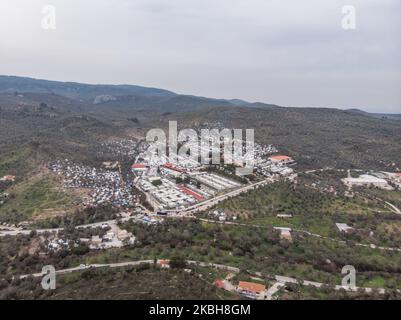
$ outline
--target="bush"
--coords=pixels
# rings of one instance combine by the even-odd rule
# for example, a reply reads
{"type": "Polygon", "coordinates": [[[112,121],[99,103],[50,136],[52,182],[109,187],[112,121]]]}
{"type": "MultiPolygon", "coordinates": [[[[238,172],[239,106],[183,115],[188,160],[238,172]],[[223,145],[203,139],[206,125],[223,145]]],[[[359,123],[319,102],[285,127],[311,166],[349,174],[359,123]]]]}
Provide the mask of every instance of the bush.
{"type": "Polygon", "coordinates": [[[170,267],[176,269],[182,269],[186,267],[186,262],[184,258],[180,256],[176,255],[178,256],[173,256],[170,260],[170,267]]]}

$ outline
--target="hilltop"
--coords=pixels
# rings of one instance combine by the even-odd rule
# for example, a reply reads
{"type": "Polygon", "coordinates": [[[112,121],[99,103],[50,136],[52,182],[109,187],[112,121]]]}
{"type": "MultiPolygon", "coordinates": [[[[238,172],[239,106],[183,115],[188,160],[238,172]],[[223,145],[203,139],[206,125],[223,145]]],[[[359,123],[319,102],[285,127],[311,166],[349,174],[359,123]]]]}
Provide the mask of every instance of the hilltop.
{"type": "Polygon", "coordinates": [[[70,82],[61,82],[9,76],[0,76],[0,108],[1,112],[0,143],[1,148],[0,159],[11,152],[20,152],[22,147],[34,150],[35,160],[40,162],[63,156],[69,156],[92,162],[93,151],[99,143],[111,138],[144,137],[147,129],[157,127],[165,128],[170,120],[178,120],[180,127],[185,128],[195,127],[205,122],[220,122],[227,127],[236,128],[254,128],[256,141],[279,145],[282,151],[294,156],[302,166],[321,167],[325,166],[363,168],[389,170],[401,167],[400,161],[401,139],[401,127],[397,116],[379,116],[356,110],[344,110],[324,108],[293,108],[261,103],[250,103],[239,99],[225,100],[177,94],[167,90],[128,85],[95,85],[70,82]]]}

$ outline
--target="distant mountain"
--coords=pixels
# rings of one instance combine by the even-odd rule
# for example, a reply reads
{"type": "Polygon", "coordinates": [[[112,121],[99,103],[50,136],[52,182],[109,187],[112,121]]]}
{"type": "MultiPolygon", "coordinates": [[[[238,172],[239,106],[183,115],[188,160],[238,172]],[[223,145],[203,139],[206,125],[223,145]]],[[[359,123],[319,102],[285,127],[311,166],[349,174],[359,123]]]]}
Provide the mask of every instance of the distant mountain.
{"type": "MultiPolygon", "coordinates": [[[[69,101],[66,100],[58,105],[69,105],[72,109],[83,108],[82,104],[91,105],[102,105],[117,108],[123,108],[133,110],[144,110],[150,107],[154,110],[168,112],[185,111],[201,109],[208,107],[227,106],[251,108],[275,108],[281,106],[259,102],[250,102],[239,99],[216,99],[190,95],[181,95],[168,90],[132,85],[120,84],[122,85],[91,84],[45,80],[26,77],[10,76],[0,75],[0,93],[16,94],[23,93],[25,97],[28,95],[35,101],[43,100],[50,101],[56,101],[62,97],[72,99],[69,101]]],[[[376,118],[396,120],[401,120],[401,114],[370,113],[357,109],[348,109],[346,111],[376,118]]]]}
{"type": "Polygon", "coordinates": [[[0,76],[0,174],[21,174],[22,166],[28,172],[29,167],[21,165],[25,162],[42,164],[51,159],[68,158],[89,163],[99,160],[96,155],[102,142],[111,139],[129,138],[134,135],[140,138],[151,128],[167,128],[169,120],[177,120],[181,128],[195,128],[206,123],[219,123],[228,128],[255,128],[255,141],[265,144],[273,144],[279,147],[280,152],[295,157],[299,165],[305,168],[321,168],[327,166],[342,168],[359,168],[389,170],[401,168],[400,158],[401,136],[400,116],[372,114],[359,110],[344,110],[324,108],[293,108],[261,103],[252,103],[236,99],[232,100],[216,99],[187,95],[181,95],[165,90],[125,85],[94,85],[66,82],[61,82],[15,77],[0,76]]]}
{"type": "Polygon", "coordinates": [[[40,93],[55,94],[74,99],[93,100],[97,97],[103,95],[119,96],[130,95],[161,97],[174,97],[176,94],[170,91],[160,89],[143,87],[132,85],[101,85],[86,84],[71,82],[64,82],[44,80],[23,77],[11,76],[0,76],[0,92],[23,92],[40,93]]]}
{"type": "MultiPolygon", "coordinates": [[[[86,104],[86,110],[89,105],[95,105],[99,108],[108,107],[115,109],[134,110],[142,110],[149,109],[167,112],[173,112],[185,110],[194,110],[206,107],[229,106],[237,106],[237,103],[233,103],[228,100],[207,98],[190,95],[181,95],[167,90],[131,85],[108,85],[100,84],[96,85],[71,82],[65,82],[42,80],[37,79],[13,76],[0,76],[0,93],[11,95],[20,96],[31,96],[36,94],[36,101],[47,100],[56,101],[60,96],[72,100],[67,103],[70,106],[77,103],[86,104]]],[[[66,103],[58,103],[62,106],[66,103]]]]}
{"type": "Polygon", "coordinates": [[[191,111],[212,107],[224,107],[267,108],[281,107],[281,106],[259,102],[250,102],[239,99],[219,99],[190,95],[177,94],[168,90],[131,85],[82,84],[84,83],[54,81],[14,76],[0,76],[0,94],[3,93],[3,97],[0,96],[0,104],[5,93],[10,94],[34,97],[33,101],[40,102],[43,100],[54,102],[63,97],[71,100],[58,103],[60,105],[68,105],[74,110],[77,108],[85,108],[88,112],[88,105],[96,105],[98,109],[109,108],[120,111],[127,111],[131,110],[142,111],[150,109],[154,111],[172,112],[191,111]],[[86,105],[86,109],[82,104],[86,105]]]}
{"type": "MultiPolygon", "coordinates": [[[[260,143],[277,145],[281,153],[287,154],[297,159],[298,165],[310,168],[317,167],[321,168],[326,167],[376,169],[393,171],[401,167],[401,127],[399,120],[383,119],[351,111],[327,108],[263,107],[260,103],[260,107],[214,108],[182,114],[181,118],[177,118],[179,123],[185,123],[187,128],[191,128],[204,123],[219,123],[228,128],[254,128],[255,140],[260,143]]],[[[181,116],[177,114],[170,118],[174,119],[181,116]]]]}
{"type": "Polygon", "coordinates": [[[252,103],[239,99],[232,99],[230,100],[229,101],[229,102],[235,105],[242,106],[247,106],[252,105],[252,103]]]}
{"type": "Polygon", "coordinates": [[[397,120],[401,120],[401,114],[395,114],[377,113],[371,113],[358,109],[348,109],[347,111],[354,113],[372,117],[377,118],[386,119],[397,120]]]}

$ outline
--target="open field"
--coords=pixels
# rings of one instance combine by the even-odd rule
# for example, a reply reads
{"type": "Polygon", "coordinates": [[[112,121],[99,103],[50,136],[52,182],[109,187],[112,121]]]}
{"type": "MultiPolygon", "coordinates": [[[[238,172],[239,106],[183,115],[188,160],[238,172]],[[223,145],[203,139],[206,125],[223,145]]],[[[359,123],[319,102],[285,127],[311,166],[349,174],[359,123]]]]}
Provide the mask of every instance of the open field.
{"type": "Polygon", "coordinates": [[[59,184],[52,176],[38,175],[22,182],[16,184],[7,190],[10,195],[9,199],[0,207],[0,221],[19,222],[27,219],[46,218],[56,215],[61,212],[72,211],[75,206],[79,204],[79,198],[73,194],[66,191],[62,190],[59,184]]]}
{"type": "MultiPolygon", "coordinates": [[[[110,263],[148,259],[169,259],[178,255],[184,259],[218,263],[240,268],[238,279],[249,279],[248,271],[261,273],[262,283],[276,274],[335,285],[341,283],[343,265],[353,265],[357,269],[357,286],[392,289],[401,287],[401,252],[380,249],[368,245],[401,248],[401,216],[394,213],[385,201],[401,207],[400,192],[373,189],[357,190],[352,198],[345,196],[346,189],[340,180],[347,175],[343,168],[370,170],[395,170],[401,166],[399,149],[401,132],[398,120],[377,118],[355,112],[332,109],[286,108],[264,104],[234,104],[229,101],[178,95],[170,92],[129,87],[109,87],[117,96],[113,100],[94,103],[103,88],[82,86],[74,95],[67,84],[41,82],[36,92],[21,94],[0,92],[0,107],[2,114],[0,133],[0,175],[16,175],[16,182],[0,185],[0,191],[11,194],[0,208],[0,221],[10,223],[33,220],[32,228],[65,227],[63,236],[72,241],[71,247],[49,250],[47,235],[28,231],[25,235],[0,237],[0,271],[8,280],[0,289],[3,298],[28,298],[34,282],[12,283],[10,277],[40,271],[42,266],[50,264],[59,269],[94,263],[110,263]],[[167,128],[169,120],[178,120],[180,128],[200,128],[206,123],[216,122],[228,128],[255,128],[256,143],[277,147],[279,153],[292,157],[296,163],[289,168],[300,175],[288,181],[275,177],[253,175],[249,178],[235,179],[246,186],[257,180],[281,181],[241,194],[218,204],[209,211],[222,210],[228,221],[246,225],[226,224],[195,220],[199,218],[212,219],[208,211],[182,218],[166,218],[161,224],[130,222],[120,223],[119,227],[135,236],[135,243],[104,250],[91,250],[84,240],[93,234],[73,228],[79,224],[98,223],[117,218],[121,212],[128,215],[155,213],[146,204],[146,194],[133,188],[138,177],[131,171],[131,165],[144,150],[139,142],[151,127],[167,128]],[[58,179],[44,173],[51,163],[69,160],[66,171],[54,171],[61,178],[70,174],[70,185],[77,190],[89,185],[99,192],[92,209],[74,211],[82,202],[76,194],[65,190],[58,179]],[[141,202],[132,202],[123,207],[114,194],[121,190],[140,193],[141,202]],[[291,241],[283,239],[274,227],[291,227],[291,241]],[[119,163],[115,170],[100,175],[105,161],[119,163]],[[335,223],[346,223],[354,229],[351,233],[340,233],[335,223]],[[332,165],[332,171],[304,174],[309,169],[321,169],[332,165]],[[105,188],[104,183],[106,175],[116,183],[116,187],[105,188]],[[50,94],[41,86],[49,86],[55,91],[50,94]],[[327,239],[309,235],[304,231],[327,237],[327,239]],[[281,219],[276,215],[292,215],[281,219]],[[107,203],[97,203],[105,198],[107,203]]],[[[60,289],[47,295],[32,288],[35,299],[89,298],[98,299],[164,299],[222,299],[232,297],[211,287],[212,279],[227,276],[224,272],[207,269],[197,271],[203,278],[183,272],[145,268],[140,270],[86,271],[60,276],[60,289]]],[[[282,298],[322,298],[332,296],[332,291],[293,288],[283,293],[282,298]]],[[[164,176],[174,187],[177,181],[185,182],[185,176],[175,172],[175,178],[164,176]]],[[[159,166],[148,166],[150,177],[158,174],[159,166]]],[[[219,172],[229,178],[231,172],[219,172]]],[[[215,196],[225,193],[217,190],[215,196]]],[[[348,297],[340,294],[336,298],[348,297]]]]}
{"type": "Polygon", "coordinates": [[[303,230],[324,236],[345,240],[350,240],[367,243],[374,243],[378,245],[396,245],[401,246],[401,239],[398,231],[401,226],[401,216],[394,213],[381,201],[370,199],[357,195],[353,198],[348,198],[340,195],[336,196],[302,186],[294,186],[288,183],[276,183],[269,186],[252,191],[221,203],[216,207],[225,211],[228,216],[236,216],[238,222],[254,225],[278,227],[286,227],[303,230]],[[346,223],[355,228],[355,234],[346,236],[336,228],[336,223],[346,223]],[[289,218],[281,218],[276,216],[280,214],[288,214],[293,216],[289,218]],[[368,234],[372,231],[373,235],[368,234]]]}

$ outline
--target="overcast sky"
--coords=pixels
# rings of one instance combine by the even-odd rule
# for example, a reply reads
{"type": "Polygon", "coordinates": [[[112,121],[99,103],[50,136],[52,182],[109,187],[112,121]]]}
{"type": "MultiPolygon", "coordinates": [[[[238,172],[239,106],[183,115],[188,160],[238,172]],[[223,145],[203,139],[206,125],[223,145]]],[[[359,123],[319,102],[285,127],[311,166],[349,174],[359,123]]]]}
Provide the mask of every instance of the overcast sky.
{"type": "Polygon", "coordinates": [[[313,106],[346,108],[357,107],[368,111],[401,113],[401,1],[395,0],[156,0],[0,0],[0,74],[18,75],[57,80],[96,83],[125,83],[164,88],[180,93],[219,98],[234,98],[271,103],[287,106],[313,106]],[[341,25],[343,5],[354,5],[356,9],[356,30],[344,30],[341,25]],[[56,30],[42,29],[42,7],[51,4],[56,8],[56,30]]]}

